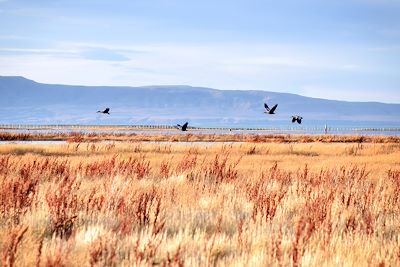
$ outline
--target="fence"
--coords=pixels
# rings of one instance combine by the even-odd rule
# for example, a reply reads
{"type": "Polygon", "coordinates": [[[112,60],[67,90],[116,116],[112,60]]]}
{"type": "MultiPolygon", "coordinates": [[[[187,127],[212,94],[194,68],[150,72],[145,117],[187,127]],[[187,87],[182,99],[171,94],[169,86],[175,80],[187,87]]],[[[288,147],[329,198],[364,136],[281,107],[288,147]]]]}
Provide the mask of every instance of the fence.
{"type": "MultiPolygon", "coordinates": [[[[103,125],[59,124],[38,125],[24,124],[0,124],[0,129],[21,130],[105,130],[109,129],[120,130],[137,130],[144,129],[149,130],[153,129],[157,130],[168,129],[175,129],[175,126],[169,125],[103,125]]],[[[231,128],[225,127],[188,127],[188,129],[199,130],[210,130],[233,131],[271,131],[310,132],[325,132],[325,127],[272,127],[266,128],[244,127],[235,127],[231,128]]],[[[400,132],[400,128],[374,128],[352,127],[326,127],[327,133],[332,132],[368,132],[372,131],[381,132],[400,132]]]]}

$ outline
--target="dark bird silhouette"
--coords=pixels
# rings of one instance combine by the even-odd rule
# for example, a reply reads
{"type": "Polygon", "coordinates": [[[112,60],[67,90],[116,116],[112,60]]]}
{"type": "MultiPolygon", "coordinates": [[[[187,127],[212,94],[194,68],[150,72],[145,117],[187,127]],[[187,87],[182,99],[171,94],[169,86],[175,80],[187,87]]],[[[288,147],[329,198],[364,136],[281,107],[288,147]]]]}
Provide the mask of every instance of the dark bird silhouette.
{"type": "Polygon", "coordinates": [[[275,105],[270,109],[266,103],[264,103],[264,106],[266,110],[264,113],[269,114],[275,114],[274,112],[276,109],[278,105],[278,104],[275,105]]]}
{"type": "Polygon", "coordinates": [[[298,124],[301,124],[302,123],[302,119],[304,119],[300,116],[296,115],[297,116],[292,116],[292,123],[296,122],[296,120],[298,124]]]}
{"type": "Polygon", "coordinates": [[[97,111],[97,113],[101,113],[110,115],[109,110],[110,112],[110,108],[107,108],[103,111],[99,111],[101,110],[97,111]]]}
{"type": "Polygon", "coordinates": [[[178,124],[177,124],[176,128],[182,131],[187,131],[188,122],[186,122],[186,123],[182,125],[178,124]]]}

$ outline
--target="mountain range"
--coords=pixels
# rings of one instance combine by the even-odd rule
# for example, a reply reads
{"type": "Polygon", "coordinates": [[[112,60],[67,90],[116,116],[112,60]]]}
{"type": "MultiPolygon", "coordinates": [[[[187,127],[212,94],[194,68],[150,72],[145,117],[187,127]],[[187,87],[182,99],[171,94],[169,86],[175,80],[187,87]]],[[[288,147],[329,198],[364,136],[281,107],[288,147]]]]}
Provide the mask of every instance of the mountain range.
{"type": "Polygon", "coordinates": [[[400,104],[390,104],[374,102],[353,102],[322,99],[308,97],[287,93],[281,93],[257,90],[219,90],[209,88],[175,85],[131,87],[93,86],[59,85],[39,83],[19,76],[0,76],[0,124],[98,124],[113,125],[120,124],[125,125],[148,124],[174,124],[189,121],[191,125],[202,127],[264,127],[280,125],[291,125],[290,119],[292,115],[301,115],[304,119],[304,124],[338,122],[350,124],[357,124],[361,122],[368,124],[399,126],[400,122],[400,104]],[[264,115],[264,101],[271,106],[278,103],[276,115],[264,115]],[[110,115],[95,113],[107,107],[111,108],[110,115]]]}

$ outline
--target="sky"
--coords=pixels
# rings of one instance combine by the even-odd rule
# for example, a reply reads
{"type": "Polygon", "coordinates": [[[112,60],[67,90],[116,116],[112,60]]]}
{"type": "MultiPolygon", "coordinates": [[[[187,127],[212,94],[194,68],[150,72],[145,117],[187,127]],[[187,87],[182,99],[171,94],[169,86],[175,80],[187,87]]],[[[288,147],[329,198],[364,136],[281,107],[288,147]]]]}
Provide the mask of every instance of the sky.
{"type": "Polygon", "coordinates": [[[293,93],[313,97],[353,101],[376,101],[390,103],[400,103],[400,0],[285,0],[281,1],[257,0],[204,0],[200,1],[172,0],[0,0],[0,75],[22,76],[39,82],[48,83],[80,85],[112,85],[131,86],[154,85],[184,85],[201,86],[228,90],[261,90],[293,93]]]}

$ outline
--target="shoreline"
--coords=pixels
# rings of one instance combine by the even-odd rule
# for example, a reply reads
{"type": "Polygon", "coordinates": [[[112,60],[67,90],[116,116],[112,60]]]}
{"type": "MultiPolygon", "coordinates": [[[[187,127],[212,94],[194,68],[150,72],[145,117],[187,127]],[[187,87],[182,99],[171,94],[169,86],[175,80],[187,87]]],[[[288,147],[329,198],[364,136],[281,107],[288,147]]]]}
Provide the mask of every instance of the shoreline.
{"type": "Polygon", "coordinates": [[[355,134],[351,135],[321,134],[250,134],[201,134],[188,132],[184,133],[171,134],[131,133],[112,133],[90,132],[86,133],[78,132],[35,133],[5,132],[0,132],[0,141],[65,141],[69,143],[96,142],[169,142],[235,142],[258,143],[309,143],[313,142],[332,143],[400,143],[400,136],[360,135],[355,134]]]}

